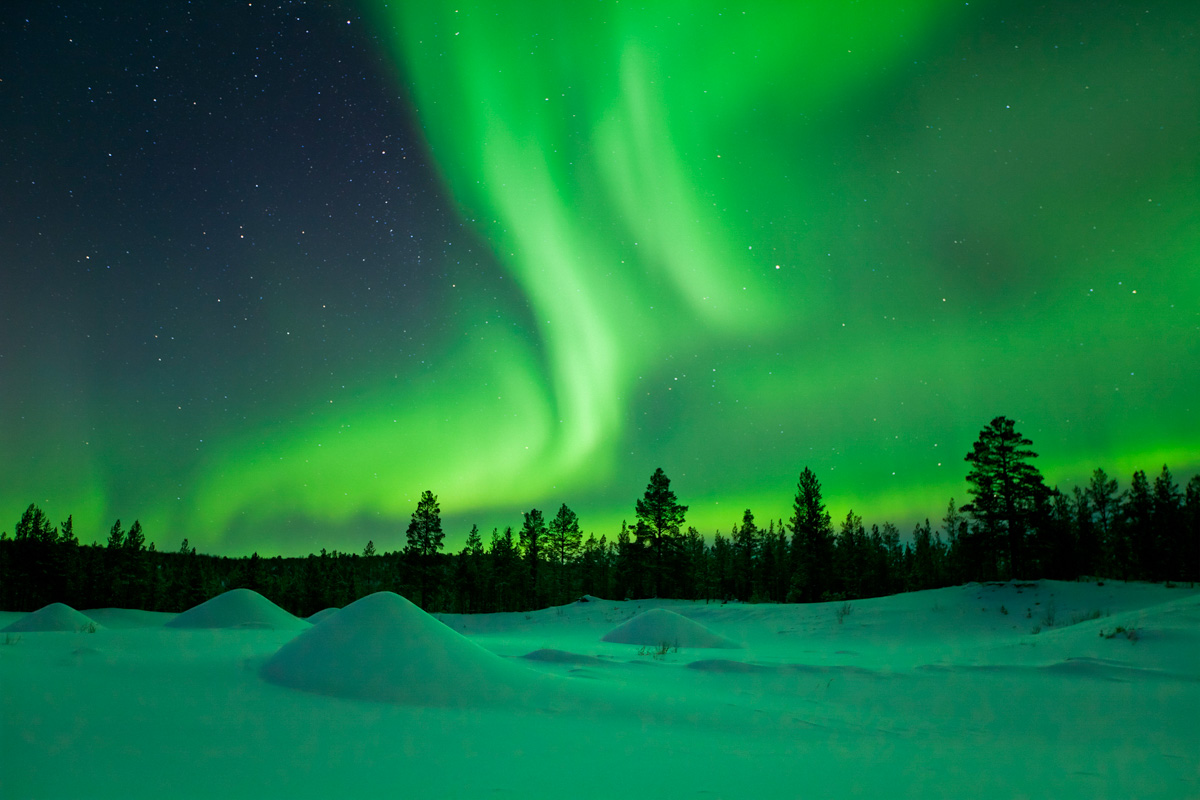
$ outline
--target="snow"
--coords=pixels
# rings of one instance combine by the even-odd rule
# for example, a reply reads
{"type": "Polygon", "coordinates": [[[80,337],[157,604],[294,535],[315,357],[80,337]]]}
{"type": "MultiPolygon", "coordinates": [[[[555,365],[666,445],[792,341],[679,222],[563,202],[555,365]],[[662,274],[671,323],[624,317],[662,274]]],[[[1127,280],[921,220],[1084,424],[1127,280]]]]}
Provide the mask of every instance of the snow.
{"type": "Polygon", "coordinates": [[[473,705],[509,701],[527,694],[537,675],[503,659],[462,636],[399,595],[381,591],[358,600],[283,646],[262,668],[262,678],[279,685],[330,696],[419,705],[473,705]]]}
{"type": "Polygon", "coordinates": [[[315,624],[338,612],[340,609],[336,607],[328,607],[306,617],[307,621],[313,624],[315,624]]]}
{"type": "Polygon", "coordinates": [[[0,633],[63,631],[78,631],[96,629],[102,627],[93,619],[62,603],[52,603],[22,617],[1,629],[0,633]]]}
{"type": "Polygon", "coordinates": [[[258,593],[248,589],[235,589],[217,596],[180,614],[165,624],[168,628],[229,628],[295,630],[310,628],[310,623],[294,616],[258,593]]]}
{"type": "Polygon", "coordinates": [[[604,641],[667,648],[716,648],[733,649],[741,647],[737,643],[714,633],[704,626],[673,611],[663,608],[654,608],[640,614],[613,629],[602,637],[604,641]]]}
{"type": "MultiPolygon", "coordinates": [[[[366,597],[311,627],[183,628],[163,626],[161,615],[104,609],[105,628],[0,635],[0,797],[78,797],[610,797],[642,792],[671,797],[1084,797],[1195,798],[1200,788],[1200,589],[1143,584],[1038,582],[963,586],[858,602],[838,620],[841,603],[802,605],[707,604],[667,600],[613,602],[596,599],[528,613],[429,616],[395,594],[366,597]],[[607,633],[656,608],[672,612],[744,646],[719,650],[681,645],[677,651],[602,640],[607,633]]],[[[0,623],[29,618],[3,613],[0,623]]]]}

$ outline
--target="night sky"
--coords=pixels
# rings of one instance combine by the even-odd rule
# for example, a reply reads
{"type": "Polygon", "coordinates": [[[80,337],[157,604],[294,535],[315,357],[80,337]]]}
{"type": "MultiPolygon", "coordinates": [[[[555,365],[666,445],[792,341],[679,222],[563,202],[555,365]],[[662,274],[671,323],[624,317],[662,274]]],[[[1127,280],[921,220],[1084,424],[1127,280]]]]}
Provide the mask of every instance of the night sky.
{"type": "Polygon", "coordinates": [[[868,523],[940,518],[950,497],[965,501],[965,452],[992,416],[1008,415],[1033,442],[1048,482],[1068,489],[1102,466],[1126,485],[1133,470],[1170,467],[1180,484],[1200,468],[1200,19],[1193,0],[1132,5],[1114,2],[621,3],[610,0],[475,3],[34,2],[0,5],[0,529],[10,530],[31,501],[57,521],[73,513],[80,540],[102,540],[114,518],[139,519],[157,546],[238,555],[397,548],[422,489],[438,494],[451,550],[471,527],[520,525],[519,510],[574,507],[586,533],[614,535],[659,466],[702,533],[727,532],[749,506],[760,520],[787,518],[799,471],[814,469],[836,520],[852,508],[868,523]]]}

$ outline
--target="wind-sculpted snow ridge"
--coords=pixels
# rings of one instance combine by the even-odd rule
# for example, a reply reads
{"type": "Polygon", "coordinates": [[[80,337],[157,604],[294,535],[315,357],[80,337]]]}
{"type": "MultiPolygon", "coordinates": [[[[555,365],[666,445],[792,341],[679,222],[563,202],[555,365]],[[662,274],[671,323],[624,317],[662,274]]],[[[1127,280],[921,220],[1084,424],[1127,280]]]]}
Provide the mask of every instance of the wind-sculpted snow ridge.
{"type": "Polygon", "coordinates": [[[28,614],[0,630],[5,633],[61,631],[94,631],[104,627],[89,617],[67,605],[55,602],[28,614]]]}
{"type": "Polygon", "coordinates": [[[540,675],[507,661],[472,642],[394,592],[378,592],[354,602],[284,645],[261,669],[262,678],[274,684],[323,695],[411,705],[456,706],[525,704],[535,697],[540,675]]]}
{"type": "Polygon", "coordinates": [[[180,614],[165,624],[168,628],[223,628],[297,630],[309,628],[311,623],[294,616],[258,593],[251,590],[242,588],[226,592],[180,614]]]}
{"type": "Polygon", "coordinates": [[[669,647],[712,648],[734,649],[741,648],[740,644],[713,632],[704,626],[688,618],[667,609],[654,608],[632,618],[603,636],[602,641],[659,647],[665,645],[669,647]]]}
{"type": "Polygon", "coordinates": [[[317,612],[307,617],[307,621],[313,624],[316,624],[338,612],[340,609],[336,607],[328,607],[317,612]]]}

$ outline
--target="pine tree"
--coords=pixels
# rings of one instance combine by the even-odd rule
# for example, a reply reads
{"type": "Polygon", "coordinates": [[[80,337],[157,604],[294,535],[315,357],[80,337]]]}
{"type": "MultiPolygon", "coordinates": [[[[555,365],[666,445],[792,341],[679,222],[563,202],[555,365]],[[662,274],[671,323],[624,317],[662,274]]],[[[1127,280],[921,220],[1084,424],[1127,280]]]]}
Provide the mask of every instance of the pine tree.
{"type": "Polygon", "coordinates": [[[492,558],[493,584],[495,588],[494,605],[497,611],[516,611],[521,603],[517,598],[524,586],[519,581],[518,574],[520,565],[515,550],[512,528],[508,526],[502,536],[494,527],[491,538],[490,549],[492,558]]]}
{"type": "Polygon", "coordinates": [[[1118,528],[1118,515],[1120,504],[1117,480],[1108,478],[1103,468],[1096,468],[1085,493],[1090,503],[1101,552],[1097,571],[1113,577],[1121,575],[1128,561],[1125,544],[1118,528]]]}
{"type": "Polygon", "coordinates": [[[443,546],[443,534],[440,518],[440,509],[436,497],[427,489],[422,495],[411,517],[407,532],[407,547],[406,554],[417,577],[419,590],[419,606],[429,611],[433,599],[432,592],[437,564],[437,557],[443,546]]]}
{"type": "Polygon", "coordinates": [[[946,535],[947,557],[946,561],[947,579],[952,585],[966,582],[968,573],[967,565],[968,559],[965,549],[968,543],[969,531],[969,523],[956,507],[955,501],[952,497],[949,501],[946,514],[943,518],[942,529],[946,535]]]}
{"type": "Polygon", "coordinates": [[[443,548],[444,534],[441,527],[440,510],[436,496],[427,489],[421,496],[416,509],[413,513],[407,531],[407,545],[409,551],[423,557],[433,556],[443,548]]]}
{"type": "Polygon", "coordinates": [[[1184,498],[1173,478],[1167,466],[1163,465],[1161,474],[1155,479],[1153,497],[1153,519],[1152,526],[1161,538],[1162,551],[1160,556],[1159,573],[1164,579],[1182,580],[1187,559],[1186,528],[1183,515],[1184,498]]]}
{"type": "Polygon", "coordinates": [[[1052,579],[1069,580],[1079,577],[1080,573],[1077,550],[1078,540],[1075,528],[1075,515],[1072,502],[1066,495],[1056,489],[1051,492],[1052,505],[1048,523],[1040,538],[1037,556],[1041,575],[1052,579]]]}
{"type": "Polygon", "coordinates": [[[636,596],[640,596],[639,575],[640,559],[634,549],[638,545],[631,541],[627,523],[623,521],[616,540],[613,544],[615,550],[614,557],[614,594],[617,599],[630,599],[636,596]]]}
{"type": "Polygon", "coordinates": [[[858,598],[863,596],[863,577],[867,570],[866,550],[867,538],[861,517],[850,510],[842,523],[834,544],[833,558],[834,572],[829,591],[834,592],[845,598],[858,598]]]}
{"type": "Polygon", "coordinates": [[[140,521],[135,519],[135,521],[127,533],[123,545],[128,550],[132,552],[139,552],[144,550],[145,538],[140,521]]]}
{"type": "Polygon", "coordinates": [[[78,540],[73,532],[73,516],[69,514],[68,519],[61,523],[58,543],[72,547],[78,546],[78,540]]]}
{"type": "Polygon", "coordinates": [[[792,533],[791,559],[792,563],[792,578],[788,593],[788,602],[817,602],[829,588],[829,574],[833,549],[833,532],[830,516],[823,503],[820,483],[815,474],[806,466],[800,476],[790,525],[792,533]]]}
{"type": "Polygon", "coordinates": [[[715,595],[723,601],[727,601],[735,596],[735,584],[733,563],[734,559],[733,548],[719,530],[715,533],[712,548],[712,578],[715,595]]]}
{"type": "Polygon", "coordinates": [[[1157,534],[1153,527],[1153,499],[1149,481],[1143,470],[1134,470],[1130,487],[1121,508],[1121,528],[1128,543],[1129,576],[1149,580],[1159,580],[1157,559],[1158,555],[1157,534]]]}
{"type": "Polygon", "coordinates": [[[584,595],[607,596],[607,591],[602,576],[603,561],[607,547],[607,543],[596,538],[595,534],[591,533],[583,544],[580,562],[580,572],[581,590],[584,595]]]}
{"type": "Polygon", "coordinates": [[[556,602],[565,602],[569,594],[568,572],[579,552],[582,541],[582,536],[577,515],[564,503],[550,522],[547,531],[547,549],[555,563],[555,586],[556,602]]]}
{"type": "Polygon", "coordinates": [[[758,555],[754,565],[754,586],[752,592],[752,597],[757,597],[760,602],[769,602],[776,599],[774,594],[775,584],[778,569],[776,543],[777,539],[774,520],[770,520],[765,531],[760,528],[759,534],[758,555]]]}
{"type": "Polygon", "coordinates": [[[927,518],[923,524],[918,523],[914,528],[912,548],[913,556],[912,568],[909,577],[909,590],[921,590],[933,588],[937,585],[937,579],[935,563],[936,559],[933,532],[930,522],[927,518]]]}
{"type": "Polygon", "coordinates": [[[524,514],[524,523],[520,533],[520,544],[524,555],[528,579],[526,595],[530,607],[540,607],[543,599],[540,573],[540,564],[544,560],[543,551],[547,530],[541,510],[532,509],[524,514]]]}
{"type": "Polygon", "coordinates": [[[643,498],[637,501],[635,509],[638,521],[652,540],[654,564],[653,573],[655,595],[660,596],[663,588],[664,570],[673,545],[678,538],[688,507],[678,503],[675,494],[670,488],[670,481],[661,468],[657,468],[651,477],[643,498]]]}
{"type": "Polygon", "coordinates": [[[755,559],[759,544],[759,532],[751,509],[745,509],[740,527],[735,525],[731,534],[731,538],[735,556],[734,568],[735,572],[735,591],[739,600],[746,601],[751,600],[755,559]]]}
{"type": "Polygon", "coordinates": [[[1185,494],[1184,516],[1186,529],[1183,561],[1184,565],[1182,579],[1192,581],[1200,581],[1200,474],[1192,476],[1186,487],[1185,494]]]}
{"type": "Polygon", "coordinates": [[[469,613],[477,613],[483,611],[483,588],[485,584],[486,561],[482,538],[477,525],[473,524],[466,541],[461,557],[463,564],[465,591],[465,610],[469,613]]]}
{"type": "Polygon", "coordinates": [[[994,559],[996,574],[1011,577],[1026,577],[1025,552],[1026,539],[1034,525],[1037,508],[1048,493],[1037,468],[1030,462],[1038,455],[1027,448],[1033,443],[1016,431],[1014,421],[1003,416],[995,418],[984,428],[965,459],[972,466],[966,478],[973,501],[962,508],[976,520],[983,535],[990,562],[994,559]]]}
{"type": "Polygon", "coordinates": [[[689,526],[684,537],[684,575],[681,594],[685,598],[695,600],[702,597],[706,600],[711,599],[707,583],[707,553],[703,538],[696,528],[689,526]]]}
{"type": "Polygon", "coordinates": [[[120,519],[117,519],[111,528],[107,542],[107,548],[114,549],[122,547],[125,539],[125,533],[122,528],[120,519]]]}
{"type": "Polygon", "coordinates": [[[1076,567],[1079,575],[1093,576],[1102,569],[1102,548],[1093,513],[1089,492],[1078,486],[1074,486],[1072,494],[1071,505],[1073,529],[1076,548],[1076,567]]]}

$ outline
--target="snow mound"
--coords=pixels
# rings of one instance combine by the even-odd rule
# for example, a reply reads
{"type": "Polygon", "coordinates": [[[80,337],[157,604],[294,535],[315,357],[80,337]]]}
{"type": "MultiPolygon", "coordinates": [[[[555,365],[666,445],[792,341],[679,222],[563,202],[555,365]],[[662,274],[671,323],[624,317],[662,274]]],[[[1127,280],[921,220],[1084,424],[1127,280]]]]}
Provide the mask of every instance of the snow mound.
{"type": "Polygon", "coordinates": [[[87,616],[65,604],[55,602],[24,616],[4,628],[0,632],[32,632],[98,630],[104,627],[87,616]]]}
{"type": "Polygon", "coordinates": [[[294,616],[258,593],[248,589],[241,588],[226,592],[180,614],[166,623],[166,627],[179,628],[227,628],[296,630],[310,627],[310,623],[294,616]]]}
{"type": "Polygon", "coordinates": [[[281,686],[330,696],[425,706],[459,706],[526,702],[538,676],[505,660],[469,640],[394,592],[378,592],[356,601],[281,647],[261,668],[263,679],[281,686]]]}
{"type": "Polygon", "coordinates": [[[672,647],[712,648],[736,649],[742,646],[694,621],[667,609],[655,608],[638,615],[602,636],[602,641],[659,647],[665,644],[672,647]]]}
{"type": "Polygon", "coordinates": [[[341,610],[336,607],[328,607],[312,614],[306,618],[309,623],[316,624],[341,610]]]}

